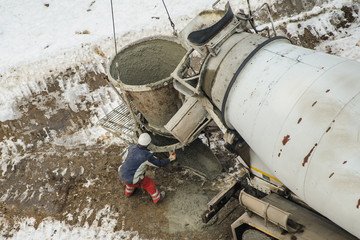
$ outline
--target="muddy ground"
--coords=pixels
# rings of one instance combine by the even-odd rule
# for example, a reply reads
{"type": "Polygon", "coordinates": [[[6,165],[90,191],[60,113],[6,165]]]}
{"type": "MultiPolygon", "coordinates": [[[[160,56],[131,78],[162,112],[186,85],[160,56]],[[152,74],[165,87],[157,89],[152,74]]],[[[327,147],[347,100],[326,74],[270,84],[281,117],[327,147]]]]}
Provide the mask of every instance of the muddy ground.
{"type": "MultiPolygon", "coordinates": [[[[98,212],[108,206],[110,211],[118,213],[116,226],[113,231],[126,230],[138,231],[141,238],[179,239],[227,239],[231,237],[230,225],[242,211],[233,200],[216,221],[206,225],[201,222],[201,215],[206,207],[206,203],[217,193],[223,183],[220,176],[217,180],[211,181],[180,167],[175,163],[159,169],[150,169],[147,174],[153,178],[159,188],[167,193],[165,201],[157,205],[153,204],[147,192],[137,191],[130,199],[124,196],[124,187],[118,179],[117,170],[120,164],[119,156],[124,146],[99,138],[96,145],[75,144],[71,146],[58,144],[56,139],[67,137],[94,125],[90,118],[97,113],[92,109],[103,103],[84,97],[77,104],[77,111],[56,97],[63,93],[62,80],[72,81],[76,69],[49,78],[45,90],[28,98],[19,99],[20,110],[22,115],[21,119],[3,122],[0,129],[0,138],[4,140],[2,156],[8,156],[8,167],[1,171],[0,197],[1,195],[0,211],[11,225],[0,227],[6,233],[1,237],[11,237],[10,231],[15,221],[22,217],[32,217],[36,219],[35,227],[45,218],[50,217],[74,225],[92,225],[98,212]],[[21,158],[12,168],[12,159],[21,158]],[[231,216],[224,219],[225,214],[231,216]]],[[[92,92],[103,87],[108,87],[103,75],[88,71],[77,84],[87,84],[92,92]]],[[[234,163],[232,156],[220,150],[218,154],[223,163],[225,173],[234,163]]],[[[101,225],[101,218],[96,223],[101,225]]]]}
{"type": "MultiPolygon", "coordinates": [[[[63,221],[71,225],[82,225],[101,224],[102,216],[97,216],[98,211],[106,208],[119,214],[112,216],[118,223],[113,231],[122,230],[138,231],[140,238],[175,239],[231,239],[230,225],[243,211],[235,201],[231,201],[220,213],[217,220],[204,225],[201,221],[201,215],[205,209],[207,202],[224,186],[228,184],[226,176],[233,171],[235,162],[233,156],[220,147],[215,151],[223,166],[223,174],[212,182],[173,163],[163,168],[149,170],[148,175],[153,177],[160,190],[166,191],[167,195],[165,201],[155,206],[146,192],[139,191],[130,198],[124,197],[124,187],[118,179],[117,170],[120,163],[119,155],[124,146],[115,142],[109,141],[110,135],[98,139],[96,144],[77,144],[76,139],[66,145],[58,142],[64,136],[70,138],[96,124],[92,117],[98,115],[97,109],[106,101],[117,102],[115,95],[104,80],[105,74],[88,71],[79,77],[77,75],[79,69],[75,66],[62,73],[56,73],[46,80],[42,92],[36,92],[28,97],[19,98],[17,104],[22,117],[18,119],[1,122],[0,135],[2,161],[9,163],[0,170],[0,211],[2,216],[8,220],[9,226],[0,225],[4,237],[10,237],[14,222],[23,217],[32,217],[36,219],[35,227],[48,217],[63,221]],[[65,88],[64,84],[87,84],[90,93],[106,87],[105,94],[84,94],[77,102],[70,104],[61,100],[65,88]]],[[[294,43],[313,49],[320,42],[334,36],[331,32],[319,36],[311,26],[302,26],[300,22],[298,28],[305,28],[303,35],[289,35],[285,25],[278,26],[278,31],[292,39],[294,43]]],[[[345,29],[354,19],[353,15],[358,14],[358,9],[345,7],[342,10],[344,14],[332,19],[337,28],[345,29]]],[[[296,14],[313,6],[304,4],[296,7],[292,6],[287,14],[296,14]]],[[[280,18],[282,11],[274,12],[274,19],[280,18]]],[[[281,1],[288,7],[295,1],[281,1]]],[[[279,10],[285,6],[279,4],[279,10]]]]}

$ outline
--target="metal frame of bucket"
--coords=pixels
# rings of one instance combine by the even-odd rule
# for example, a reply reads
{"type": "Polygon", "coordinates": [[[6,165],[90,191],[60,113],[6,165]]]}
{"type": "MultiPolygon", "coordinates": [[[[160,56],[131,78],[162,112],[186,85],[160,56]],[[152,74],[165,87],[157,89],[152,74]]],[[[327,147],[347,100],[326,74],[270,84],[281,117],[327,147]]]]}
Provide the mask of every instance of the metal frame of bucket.
{"type": "Polygon", "coordinates": [[[141,39],[130,44],[121,49],[111,60],[107,68],[107,73],[111,82],[116,86],[120,87],[143,116],[147,122],[139,120],[142,118],[135,119],[140,122],[140,125],[144,126],[146,130],[169,137],[173,136],[163,127],[182,105],[182,101],[178,93],[173,87],[173,79],[170,75],[186,53],[186,49],[178,38],[160,35],[141,39]],[[165,70],[161,69],[161,77],[157,80],[152,79],[148,82],[140,82],[144,79],[139,80],[139,84],[130,84],[129,79],[121,75],[129,74],[129,78],[134,77],[139,73],[142,78],[148,74],[154,77],[157,73],[159,67],[163,67],[168,64],[165,70]],[[133,59],[128,59],[131,63],[127,66],[130,70],[124,73],[116,72],[121,62],[122,58],[131,57],[133,59]],[[155,51],[146,45],[154,44],[157,48],[155,51]],[[154,54],[158,49],[160,56],[154,56],[154,54]],[[139,62],[139,69],[135,66],[135,62],[139,62]],[[169,46],[175,53],[168,51],[169,46]],[[153,51],[151,56],[147,51],[153,51]],[[139,72],[129,72],[135,70],[139,72]],[[156,58],[154,60],[150,57],[156,58]]]}

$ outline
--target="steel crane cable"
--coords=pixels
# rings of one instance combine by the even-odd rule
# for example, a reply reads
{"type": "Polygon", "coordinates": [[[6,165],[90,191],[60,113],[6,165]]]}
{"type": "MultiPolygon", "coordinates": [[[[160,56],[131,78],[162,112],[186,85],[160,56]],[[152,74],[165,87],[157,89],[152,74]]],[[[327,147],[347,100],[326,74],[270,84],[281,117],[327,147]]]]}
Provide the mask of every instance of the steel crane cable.
{"type": "Polygon", "coordinates": [[[173,29],[173,33],[176,37],[177,35],[177,31],[176,33],[175,25],[171,18],[165,3],[164,0],[162,0],[162,2],[168,16],[169,21],[171,26],[173,29]]]}
{"type": "Polygon", "coordinates": [[[116,37],[115,28],[114,15],[113,6],[113,2],[114,1],[110,0],[111,4],[112,21],[113,29],[114,44],[115,46],[115,57],[117,54],[117,48],[116,37]]]}

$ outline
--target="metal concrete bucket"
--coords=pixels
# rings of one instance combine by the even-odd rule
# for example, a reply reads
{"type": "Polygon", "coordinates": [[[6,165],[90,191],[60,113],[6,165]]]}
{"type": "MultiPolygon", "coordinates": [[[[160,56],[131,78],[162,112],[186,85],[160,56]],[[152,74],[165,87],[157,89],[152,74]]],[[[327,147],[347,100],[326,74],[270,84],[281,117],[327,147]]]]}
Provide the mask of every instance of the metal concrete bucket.
{"type": "Polygon", "coordinates": [[[120,84],[129,96],[131,101],[144,117],[147,121],[146,125],[151,131],[155,131],[166,134],[164,126],[179,109],[182,103],[177,92],[173,86],[173,80],[170,75],[186,53],[186,49],[181,44],[179,39],[165,36],[155,36],[153,37],[145,38],[135,42],[123,48],[112,60],[107,70],[109,78],[115,85],[120,84]]]}

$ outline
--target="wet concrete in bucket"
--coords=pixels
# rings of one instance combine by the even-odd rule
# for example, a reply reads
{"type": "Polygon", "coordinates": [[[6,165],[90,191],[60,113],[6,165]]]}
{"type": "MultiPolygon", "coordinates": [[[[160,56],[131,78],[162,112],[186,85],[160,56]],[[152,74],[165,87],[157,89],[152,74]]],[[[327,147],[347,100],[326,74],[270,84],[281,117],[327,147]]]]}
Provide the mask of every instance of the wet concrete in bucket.
{"type": "Polygon", "coordinates": [[[127,92],[130,99],[136,108],[145,118],[149,125],[163,133],[167,133],[164,126],[178,110],[181,105],[181,101],[177,92],[172,85],[172,79],[170,75],[175,69],[187,51],[178,43],[175,38],[160,36],[158,37],[146,38],[129,45],[121,50],[112,61],[110,67],[110,77],[121,85],[123,89],[127,92]],[[120,79],[117,78],[120,74],[120,79]]]}
{"type": "Polygon", "coordinates": [[[143,85],[156,82],[169,77],[183,57],[186,53],[186,50],[179,44],[172,41],[160,39],[150,39],[130,46],[119,52],[119,53],[113,60],[111,68],[111,76],[115,79],[117,79],[119,71],[120,75],[120,79],[122,83],[129,85],[143,85]],[[118,63],[118,72],[115,68],[118,63]]]}

